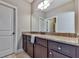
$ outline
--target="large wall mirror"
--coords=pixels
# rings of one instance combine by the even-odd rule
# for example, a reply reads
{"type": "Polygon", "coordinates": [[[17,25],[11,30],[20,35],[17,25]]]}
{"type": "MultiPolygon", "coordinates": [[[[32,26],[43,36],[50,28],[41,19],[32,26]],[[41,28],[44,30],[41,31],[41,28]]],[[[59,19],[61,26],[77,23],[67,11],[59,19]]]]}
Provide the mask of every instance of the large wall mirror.
{"type": "Polygon", "coordinates": [[[32,26],[31,30],[34,32],[51,32],[66,33],[75,33],[75,1],[73,0],[35,0],[32,4],[32,26]]]}

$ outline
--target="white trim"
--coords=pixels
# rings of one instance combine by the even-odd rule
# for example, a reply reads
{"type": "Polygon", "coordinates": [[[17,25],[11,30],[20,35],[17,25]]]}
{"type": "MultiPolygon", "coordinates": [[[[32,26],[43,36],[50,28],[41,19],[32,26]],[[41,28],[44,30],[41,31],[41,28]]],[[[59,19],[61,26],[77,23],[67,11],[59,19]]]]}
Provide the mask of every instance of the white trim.
{"type": "Polygon", "coordinates": [[[16,18],[15,23],[16,21],[15,31],[16,35],[15,33],[15,52],[17,52],[18,40],[18,18],[17,14],[18,16],[18,12],[17,8],[15,8],[16,12],[16,18]]]}
{"type": "Polygon", "coordinates": [[[8,6],[14,9],[15,9],[16,14],[15,23],[16,21],[15,31],[16,35],[15,33],[15,43],[14,47],[15,45],[14,52],[15,54],[17,51],[17,47],[18,39],[17,35],[18,37],[18,22],[17,11],[17,7],[14,6],[5,2],[1,1],[0,2],[2,4],[8,6]]]}
{"type": "Polygon", "coordinates": [[[17,9],[16,7],[12,5],[0,0],[0,4],[1,2],[3,4],[11,7],[17,9]]]}

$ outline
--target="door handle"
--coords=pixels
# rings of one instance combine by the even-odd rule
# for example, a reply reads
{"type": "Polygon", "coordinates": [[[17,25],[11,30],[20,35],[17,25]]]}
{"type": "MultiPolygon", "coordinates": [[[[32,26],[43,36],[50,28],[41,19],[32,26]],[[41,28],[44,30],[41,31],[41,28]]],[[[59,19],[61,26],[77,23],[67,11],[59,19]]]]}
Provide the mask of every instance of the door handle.
{"type": "Polygon", "coordinates": [[[15,35],[15,32],[11,33],[14,35],[15,35]]]}

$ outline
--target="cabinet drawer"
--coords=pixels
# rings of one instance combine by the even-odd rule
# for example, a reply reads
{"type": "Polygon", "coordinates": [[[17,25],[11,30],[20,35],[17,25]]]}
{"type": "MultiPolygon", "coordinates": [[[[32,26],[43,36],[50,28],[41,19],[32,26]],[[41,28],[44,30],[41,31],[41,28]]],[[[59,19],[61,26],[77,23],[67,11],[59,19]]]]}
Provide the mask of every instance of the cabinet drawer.
{"type": "Polygon", "coordinates": [[[65,44],[52,41],[48,41],[48,48],[56,51],[61,53],[70,57],[77,57],[75,56],[76,52],[76,47],[74,46],[65,44]]]}
{"type": "Polygon", "coordinates": [[[36,36],[36,44],[39,44],[43,46],[47,47],[47,40],[42,38],[37,38],[36,36]]]}
{"type": "Polygon", "coordinates": [[[58,46],[58,50],[59,52],[69,56],[71,57],[75,57],[76,51],[76,47],[74,46],[63,44],[59,44],[58,46]]]}
{"type": "Polygon", "coordinates": [[[58,43],[53,41],[48,41],[48,48],[51,49],[56,50],[57,52],[58,47],[58,43]]]}
{"type": "Polygon", "coordinates": [[[48,57],[51,58],[70,58],[66,56],[59,53],[52,50],[49,50],[48,57]]]}

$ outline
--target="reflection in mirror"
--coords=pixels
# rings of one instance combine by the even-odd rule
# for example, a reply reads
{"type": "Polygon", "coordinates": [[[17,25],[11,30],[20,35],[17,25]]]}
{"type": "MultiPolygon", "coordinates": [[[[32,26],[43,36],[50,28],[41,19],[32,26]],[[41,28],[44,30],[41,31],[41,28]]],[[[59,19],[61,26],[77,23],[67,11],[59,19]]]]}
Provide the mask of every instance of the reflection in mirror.
{"type": "Polygon", "coordinates": [[[74,0],[34,0],[34,2],[32,4],[32,29],[30,29],[34,32],[52,32],[67,33],[75,33],[75,4],[74,0]]]}

